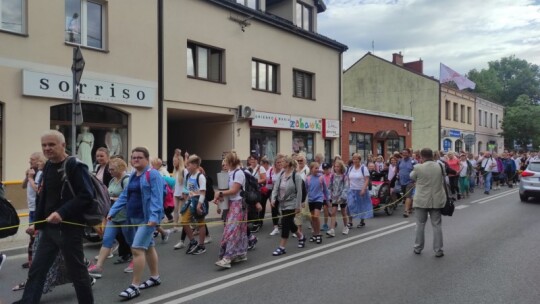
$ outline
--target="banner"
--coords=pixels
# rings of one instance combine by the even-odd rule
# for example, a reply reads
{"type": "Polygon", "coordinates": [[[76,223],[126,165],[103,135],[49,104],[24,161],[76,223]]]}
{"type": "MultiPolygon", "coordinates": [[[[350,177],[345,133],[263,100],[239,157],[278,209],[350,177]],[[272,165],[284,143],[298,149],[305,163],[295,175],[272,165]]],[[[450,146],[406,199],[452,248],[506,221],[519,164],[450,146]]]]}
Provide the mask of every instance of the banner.
{"type": "Polygon", "coordinates": [[[462,89],[468,88],[475,89],[476,84],[467,78],[458,73],[447,66],[441,63],[440,64],[440,84],[452,81],[458,86],[459,90],[464,90],[462,89]]]}

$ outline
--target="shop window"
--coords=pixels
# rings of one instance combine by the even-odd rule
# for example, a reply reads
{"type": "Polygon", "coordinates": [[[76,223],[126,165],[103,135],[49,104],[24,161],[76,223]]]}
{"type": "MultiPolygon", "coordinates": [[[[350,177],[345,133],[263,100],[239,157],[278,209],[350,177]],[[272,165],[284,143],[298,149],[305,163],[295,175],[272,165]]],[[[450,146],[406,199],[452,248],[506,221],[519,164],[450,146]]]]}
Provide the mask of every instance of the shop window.
{"type": "Polygon", "coordinates": [[[106,8],[106,2],[99,0],[65,0],[65,41],[71,43],[78,44],[89,47],[101,49],[105,48],[104,44],[106,8]]]}
{"type": "Polygon", "coordinates": [[[372,154],[372,134],[360,133],[350,133],[349,138],[349,154],[358,153],[362,158],[362,162],[365,162],[370,154],[372,154]]]}
{"type": "Polygon", "coordinates": [[[265,157],[269,159],[272,164],[275,159],[277,152],[277,136],[278,132],[273,130],[255,129],[251,129],[250,134],[250,154],[258,157],[259,158],[265,157]]]}
{"type": "Polygon", "coordinates": [[[325,140],[325,151],[324,156],[325,154],[325,162],[331,164],[332,162],[332,140],[325,140]]]}
{"type": "Polygon", "coordinates": [[[305,153],[308,162],[313,161],[314,157],[314,134],[306,132],[293,132],[293,153],[305,153]]]}
{"type": "Polygon", "coordinates": [[[446,152],[450,151],[452,147],[452,141],[449,139],[444,139],[443,144],[443,150],[446,152]]]}
{"type": "Polygon", "coordinates": [[[220,49],[199,45],[192,42],[187,42],[187,73],[189,77],[203,79],[215,82],[223,82],[223,59],[224,51],[220,49]]]}
{"type": "Polygon", "coordinates": [[[389,154],[393,155],[393,153],[397,151],[398,152],[402,151],[405,147],[404,145],[405,141],[405,137],[399,137],[399,138],[387,140],[387,149],[389,153],[389,154]]]}
{"type": "Polygon", "coordinates": [[[482,153],[483,151],[484,153],[483,148],[483,144],[480,140],[478,143],[478,154],[482,153]]]}
{"type": "Polygon", "coordinates": [[[463,150],[463,141],[461,140],[456,140],[455,143],[455,152],[457,153],[461,153],[463,150]]]}
{"type": "MultiPolygon", "coordinates": [[[[122,156],[126,161],[128,158],[128,115],[118,110],[108,107],[100,105],[82,103],[82,109],[84,120],[83,126],[77,126],[76,133],[76,152],[79,158],[89,165],[90,168],[94,168],[95,158],[95,152],[99,147],[107,147],[111,156],[116,155],[122,156]]],[[[57,106],[51,107],[50,119],[51,129],[55,129],[63,133],[66,139],[67,152],[70,154],[73,149],[71,141],[71,104],[65,104],[57,106]]]]}
{"type": "Polygon", "coordinates": [[[26,34],[26,0],[0,0],[0,30],[21,34],[26,34]]]}

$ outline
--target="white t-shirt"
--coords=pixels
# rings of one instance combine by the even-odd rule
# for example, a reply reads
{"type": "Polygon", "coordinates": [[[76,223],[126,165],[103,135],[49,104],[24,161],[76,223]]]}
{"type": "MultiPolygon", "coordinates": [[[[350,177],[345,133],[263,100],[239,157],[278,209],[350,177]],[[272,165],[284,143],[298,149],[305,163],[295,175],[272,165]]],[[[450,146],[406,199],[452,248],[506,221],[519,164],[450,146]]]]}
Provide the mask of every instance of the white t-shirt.
{"type": "Polygon", "coordinates": [[[466,177],[467,175],[468,165],[467,161],[460,161],[460,165],[461,169],[459,173],[459,176],[462,177],[466,177]]]}
{"type": "MultiPolygon", "coordinates": [[[[245,176],[241,169],[237,169],[229,171],[229,189],[233,188],[234,183],[237,183],[241,185],[241,188],[244,188],[245,184],[245,176]]],[[[241,195],[241,191],[238,191],[237,193],[233,195],[229,195],[229,200],[238,200],[242,199],[241,195]]]]}
{"type": "Polygon", "coordinates": [[[258,181],[260,178],[260,174],[264,174],[266,173],[266,169],[263,167],[259,165],[254,169],[250,168],[247,169],[250,169],[254,172],[250,172],[252,176],[253,175],[258,181]]]}
{"type": "MultiPolygon", "coordinates": [[[[494,171],[492,169],[497,167],[496,161],[491,157],[487,158],[484,158],[481,163],[481,167],[485,169],[486,172],[490,172],[494,171]],[[491,166],[494,165],[494,167],[491,166]]],[[[498,170],[497,171],[498,173],[498,170]]]]}
{"type": "Polygon", "coordinates": [[[365,182],[365,178],[369,178],[369,172],[366,166],[362,165],[357,170],[353,165],[349,171],[348,177],[350,182],[350,189],[353,190],[361,190],[364,186],[365,182]]]}
{"type": "Polygon", "coordinates": [[[187,194],[188,192],[186,188],[185,187],[185,178],[187,175],[189,170],[185,169],[181,172],[177,172],[175,177],[177,182],[175,183],[174,196],[177,197],[182,197],[182,194],[187,194]],[[178,174],[183,174],[184,178],[183,183],[179,183],[178,180],[178,174]]]}
{"type": "Polygon", "coordinates": [[[307,176],[310,174],[310,170],[308,166],[306,165],[305,164],[304,169],[303,167],[301,171],[298,172],[301,174],[303,180],[305,181],[307,176]]]}

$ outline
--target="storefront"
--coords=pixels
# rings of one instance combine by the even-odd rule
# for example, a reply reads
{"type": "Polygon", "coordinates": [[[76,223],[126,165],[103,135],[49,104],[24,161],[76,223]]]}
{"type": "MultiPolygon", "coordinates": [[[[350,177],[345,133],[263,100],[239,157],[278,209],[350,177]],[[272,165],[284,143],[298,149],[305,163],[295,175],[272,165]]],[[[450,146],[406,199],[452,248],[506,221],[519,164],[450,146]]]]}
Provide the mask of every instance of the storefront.
{"type": "Polygon", "coordinates": [[[475,136],[473,132],[466,131],[454,129],[447,129],[443,128],[441,132],[442,137],[441,142],[442,150],[446,152],[452,151],[458,153],[465,152],[476,153],[475,136]]]}

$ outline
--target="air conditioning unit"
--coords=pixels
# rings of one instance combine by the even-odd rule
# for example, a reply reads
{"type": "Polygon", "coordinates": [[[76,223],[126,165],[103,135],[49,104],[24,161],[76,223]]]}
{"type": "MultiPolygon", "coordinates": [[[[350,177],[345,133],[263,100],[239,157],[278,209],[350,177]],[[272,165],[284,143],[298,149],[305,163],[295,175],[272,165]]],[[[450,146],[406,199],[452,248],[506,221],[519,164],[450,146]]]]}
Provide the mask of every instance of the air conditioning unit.
{"type": "Polygon", "coordinates": [[[239,107],[238,105],[238,118],[241,119],[254,119],[255,117],[255,110],[252,108],[253,107],[240,105],[239,107]]]}
{"type": "Polygon", "coordinates": [[[443,137],[449,137],[449,131],[447,130],[442,130],[441,135],[443,137]]]}

